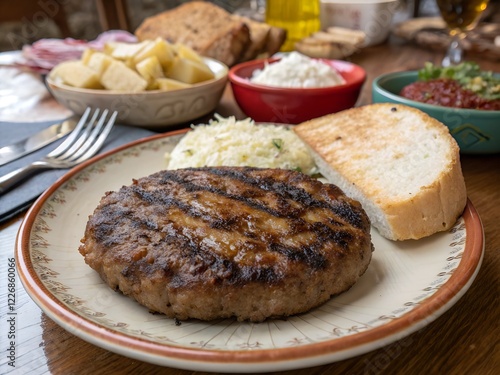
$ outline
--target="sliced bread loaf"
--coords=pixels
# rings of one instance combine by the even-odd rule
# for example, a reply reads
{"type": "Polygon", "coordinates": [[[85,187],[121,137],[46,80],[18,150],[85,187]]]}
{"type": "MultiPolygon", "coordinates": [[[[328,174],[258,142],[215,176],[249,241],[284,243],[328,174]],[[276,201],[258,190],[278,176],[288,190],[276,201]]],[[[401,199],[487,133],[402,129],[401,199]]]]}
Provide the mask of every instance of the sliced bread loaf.
{"type": "Polygon", "coordinates": [[[234,19],[244,23],[249,27],[250,33],[250,42],[242,53],[237,62],[247,61],[255,58],[264,50],[269,38],[271,26],[265,23],[255,21],[243,16],[235,15],[230,16],[234,19]]]}
{"type": "Polygon", "coordinates": [[[223,9],[209,2],[201,1],[192,1],[145,19],[135,32],[139,40],[154,39],[161,37],[173,43],[184,43],[202,55],[216,59],[230,66],[237,62],[245,49],[250,43],[250,31],[248,25],[239,18],[234,18],[223,9]]]}
{"type": "Polygon", "coordinates": [[[446,126],[421,111],[406,106],[391,104],[374,104],[347,110],[308,121],[296,126],[293,131],[309,146],[320,171],[328,180],[341,188],[347,195],[360,201],[372,223],[382,236],[392,240],[419,239],[451,228],[463,211],[467,200],[465,184],[461,168],[458,145],[449,132],[446,126]]]}

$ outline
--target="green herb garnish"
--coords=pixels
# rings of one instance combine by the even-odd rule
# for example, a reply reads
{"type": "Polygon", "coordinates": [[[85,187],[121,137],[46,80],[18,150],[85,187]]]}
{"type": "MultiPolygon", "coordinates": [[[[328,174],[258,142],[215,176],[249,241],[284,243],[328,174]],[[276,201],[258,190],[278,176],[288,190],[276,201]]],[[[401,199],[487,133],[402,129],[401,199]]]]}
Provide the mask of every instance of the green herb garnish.
{"type": "Polygon", "coordinates": [[[281,150],[283,146],[283,140],[278,138],[274,139],[272,139],[272,144],[279,150],[281,150]]]}
{"type": "Polygon", "coordinates": [[[493,72],[489,71],[482,71],[479,66],[479,65],[473,62],[465,62],[455,66],[444,67],[436,66],[430,62],[426,62],[423,68],[418,73],[418,79],[425,81],[436,79],[451,79],[455,80],[464,88],[472,91],[478,95],[488,100],[500,99],[500,78],[494,76],[493,72]]]}

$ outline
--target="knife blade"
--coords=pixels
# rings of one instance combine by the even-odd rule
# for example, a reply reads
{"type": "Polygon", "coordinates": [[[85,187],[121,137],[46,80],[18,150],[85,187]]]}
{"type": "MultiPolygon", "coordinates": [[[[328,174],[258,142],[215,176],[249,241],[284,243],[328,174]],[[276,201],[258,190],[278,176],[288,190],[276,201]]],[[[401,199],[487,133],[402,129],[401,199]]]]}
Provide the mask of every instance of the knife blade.
{"type": "Polygon", "coordinates": [[[0,148],[0,166],[1,166],[39,149],[61,138],[73,130],[76,125],[76,120],[70,119],[60,123],[52,125],[33,135],[10,145],[6,146],[0,148]]]}

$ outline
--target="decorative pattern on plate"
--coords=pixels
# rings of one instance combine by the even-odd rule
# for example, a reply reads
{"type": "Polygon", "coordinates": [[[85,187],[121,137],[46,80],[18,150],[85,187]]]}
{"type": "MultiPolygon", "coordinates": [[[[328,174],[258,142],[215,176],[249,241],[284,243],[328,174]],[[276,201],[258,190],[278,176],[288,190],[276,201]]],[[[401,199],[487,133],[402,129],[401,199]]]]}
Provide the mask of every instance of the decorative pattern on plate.
{"type": "MultiPolygon", "coordinates": [[[[271,320],[261,323],[243,323],[228,319],[207,322],[193,321],[179,322],[159,314],[153,314],[133,300],[111,290],[85,262],[77,250],[88,218],[106,191],[115,190],[137,178],[165,168],[165,153],[171,151],[183,134],[158,137],[121,149],[71,173],[54,187],[42,201],[33,216],[29,231],[25,234],[30,274],[43,291],[32,290],[25,282],[27,291],[38,296],[49,315],[70,331],[95,343],[103,342],[104,347],[139,359],[197,370],[228,370],[227,356],[214,362],[208,361],[201,367],[193,363],[187,354],[178,362],[178,352],[172,353],[173,349],[193,351],[195,359],[200,350],[209,352],[211,356],[248,354],[269,361],[268,351],[273,358],[279,353],[289,353],[299,349],[289,361],[305,359],[309,366],[358,354],[358,349],[347,350],[342,346],[343,355],[333,353],[320,361],[316,352],[307,347],[329,347],[350,338],[399,322],[407,315],[427,307],[435,294],[450,288],[449,281],[459,266],[466,251],[470,253],[466,240],[470,234],[464,218],[460,218],[451,230],[417,241],[389,242],[372,229],[372,239],[375,248],[372,261],[367,271],[351,289],[310,312],[280,320],[271,320]],[[91,327],[105,327],[112,336],[112,345],[80,325],[82,317],[91,327]],[[65,313],[75,316],[75,323],[68,323],[44,304],[46,300],[55,301],[65,313]],[[144,341],[163,348],[158,357],[142,347],[144,341]],[[135,342],[131,350],[130,342],[121,343],[122,336],[135,342]]],[[[411,321],[406,329],[427,324],[436,310],[432,307],[424,313],[425,322],[411,321]]],[[[396,340],[395,336],[380,337],[386,344],[396,340]]],[[[270,365],[265,369],[274,371],[290,368],[270,365]]],[[[464,287],[461,283],[456,290],[458,296],[464,287]]],[[[475,261],[476,270],[481,262],[475,261]]],[[[456,301],[446,301],[450,306],[456,301]]]]}

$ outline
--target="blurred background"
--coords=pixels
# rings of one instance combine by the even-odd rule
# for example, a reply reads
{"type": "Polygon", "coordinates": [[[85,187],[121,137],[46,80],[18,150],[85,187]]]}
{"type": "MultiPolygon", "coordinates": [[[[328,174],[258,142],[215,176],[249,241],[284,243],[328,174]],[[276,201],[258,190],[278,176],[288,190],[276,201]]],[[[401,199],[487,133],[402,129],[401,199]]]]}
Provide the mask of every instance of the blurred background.
{"type": "MultiPolygon", "coordinates": [[[[1,0],[0,5],[0,51],[4,51],[21,49],[24,44],[29,44],[39,39],[69,37],[80,39],[92,40],[103,31],[111,29],[122,29],[133,32],[146,17],[177,6],[190,0],[93,0],[89,1],[71,0],[17,0],[13,1],[1,0]]],[[[414,16],[425,17],[437,15],[438,11],[434,0],[401,0],[400,11],[393,21],[397,22],[414,16]]],[[[214,0],[213,2],[229,11],[242,13],[259,3],[264,4],[264,0],[214,0]]],[[[499,0],[492,0],[489,5],[494,14],[490,15],[494,22],[500,22],[499,0]]]]}
{"type": "MultiPolygon", "coordinates": [[[[20,49],[22,45],[43,38],[53,38],[68,37],[91,40],[103,31],[110,29],[125,29],[132,32],[136,29],[143,19],[167,9],[173,8],[188,1],[176,0],[95,0],[88,1],[74,0],[17,0],[13,1],[0,0],[0,51],[20,49]]],[[[251,6],[249,0],[212,1],[212,2],[230,11],[251,6]]]]}

